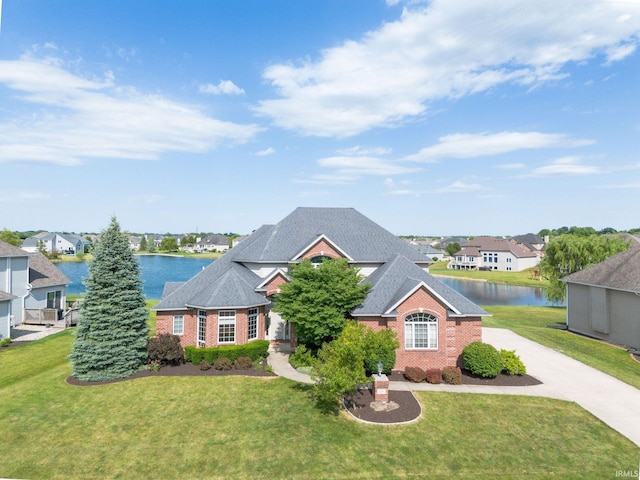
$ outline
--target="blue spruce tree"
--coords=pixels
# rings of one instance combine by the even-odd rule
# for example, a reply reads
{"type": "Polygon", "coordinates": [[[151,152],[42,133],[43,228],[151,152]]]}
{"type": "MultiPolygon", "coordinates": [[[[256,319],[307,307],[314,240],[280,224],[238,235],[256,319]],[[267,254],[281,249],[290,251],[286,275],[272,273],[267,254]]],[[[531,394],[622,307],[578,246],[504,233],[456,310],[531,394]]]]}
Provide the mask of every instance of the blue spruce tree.
{"type": "Polygon", "coordinates": [[[86,295],[80,309],[80,315],[71,354],[72,374],[75,378],[85,381],[98,381],[128,377],[139,369],[147,360],[147,348],[149,333],[147,322],[148,312],[140,278],[140,267],[129,246],[128,239],[121,231],[117,219],[113,217],[109,226],[104,232],[94,251],[94,260],[89,263],[89,276],[84,282],[86,289],[86,295]]]}

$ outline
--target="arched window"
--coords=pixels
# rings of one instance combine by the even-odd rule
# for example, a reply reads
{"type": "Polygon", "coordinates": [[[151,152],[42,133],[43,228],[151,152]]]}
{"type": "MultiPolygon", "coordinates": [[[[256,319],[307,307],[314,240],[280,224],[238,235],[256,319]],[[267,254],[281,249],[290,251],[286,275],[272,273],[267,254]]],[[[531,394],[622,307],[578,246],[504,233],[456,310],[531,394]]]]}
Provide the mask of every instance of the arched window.
{"type": "Polygon", "coordinates": [[[311,258],[311,263],[317,268],[323,261],[327,260],[331,260],[332,258],[328,256],[323,255],[319,255],[311,258]]]}
{"type": "Polygon", "coordinates": [[[416,313],[408,315],[405,319],[405,349],[438,349],[438,321],[436,317],[432,315],[424,313],[416,313]]]}

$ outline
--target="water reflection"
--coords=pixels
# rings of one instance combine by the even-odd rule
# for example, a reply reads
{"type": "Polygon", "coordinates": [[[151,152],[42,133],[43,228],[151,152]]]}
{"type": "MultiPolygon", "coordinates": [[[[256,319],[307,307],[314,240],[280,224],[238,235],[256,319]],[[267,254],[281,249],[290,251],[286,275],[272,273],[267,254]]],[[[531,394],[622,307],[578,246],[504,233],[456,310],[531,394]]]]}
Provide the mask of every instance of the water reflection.
{"type": "Polygon", "coordinates": [[[514,305],[547,306],[554,305],[547,301],[543,287],[534,287],[510,285],[488,282],[445,277],[438,277],[438,279],[463,295],[478,305],[514,305]]]}

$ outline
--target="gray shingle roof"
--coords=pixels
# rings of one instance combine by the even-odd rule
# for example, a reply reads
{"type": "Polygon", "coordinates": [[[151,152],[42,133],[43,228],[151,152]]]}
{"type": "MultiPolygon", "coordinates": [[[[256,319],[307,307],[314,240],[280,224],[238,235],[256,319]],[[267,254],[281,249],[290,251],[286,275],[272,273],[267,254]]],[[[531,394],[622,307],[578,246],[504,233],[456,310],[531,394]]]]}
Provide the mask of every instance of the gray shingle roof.
{"type": "Polygon", "coordinates": [[[327,239],[334,243],[352,259],[356,262],[384,262],[399,254],[415,262],[426,264],[432,263],[431,259],[421,254],[417,250],[352,208],[310,208],[300,207],[275,225],[270,227],[269,232],[243,250],[241,255],[234,255],[239,261],[260,262],[279,262],[291,260],[324,235],[327,239]]]}
{"type": "Polygon", "coordinates": [[[68,285],[72,282],[51,262],[40,252],[36,252],[29,258],[29,283],[35,288],[57,285],[68,285]]]}
{"type": "Polygon", "coordinates": [[[0,241],[0,256],[14,257],[17,256],[28,256],[30,254],[20,248],[3,241],[0,241]]]}
{"type": "Polygon", "coordinates": [[[421,284],[423,284],[438,297],[445,300],[444,305],[451,310],[451,315],[472,316],[488,316],[489,314],[481,308],[425,271],[414,263],[401,256],[396,256],[394,259],[378,269],[364,281],[372,284],[372,288],[362,305],[355,308],[351,313],[355,316],[390,314],[393,307],[421,284]]]}
{"type": "Polygon", "coordinates": [[[561,280],[568,283],[572,283],[599,286],[614,289],[636,292],[640,292],[640,246],[634,246],[609,258],[602,262],[569,275],[565,276],[561,280]]]}
{"type": "Polygon", "coordinates": [[[323,235],[348,255],[356,262],[371,262],[384,263],[367,280],[374,285],[365,302],[354,310],[354,315],[380,315],[386,313],[401,299],[422,283],[431,291],[441,298],[454,315],[471,316],[486,316],[488,313],[417,266],[431,263],[430,259],[419,253],[414,248],[382,228],[353,209],[313,208],[299,208],[276,225],[264,225],[255,231],[241,243],[185,283],[166,285],[161,300],[153,310],[180,310],[188,307],[207,308],[247,307],[270,304],[269,300],[255,290],[265,280],[244,266],[242,262],[265,262],[284,263],[291,260],[323,235]]]}

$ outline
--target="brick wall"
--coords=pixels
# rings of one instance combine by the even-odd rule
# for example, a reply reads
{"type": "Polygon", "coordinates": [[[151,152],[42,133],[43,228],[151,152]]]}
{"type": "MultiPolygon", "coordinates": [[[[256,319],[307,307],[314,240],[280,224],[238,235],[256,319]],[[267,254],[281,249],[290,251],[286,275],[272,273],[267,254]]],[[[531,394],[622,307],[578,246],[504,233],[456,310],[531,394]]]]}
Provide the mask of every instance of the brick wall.
{"type": "MultiPolygon", "coordinates": [[[[236,314],[235,331],[235,342],[231,343],[227,342],[222,343],[218,343],[218,310],[206,310],[206,331],[205,336],[206,340],[205,347],[212,347],[222,345],[236,345],[248,343],[248,309],[219,309],[222,310],[234,310],[236,314]]],[[[173,333],[173,315],[182,315],[184,318],[184,332],[180,337],[182,347],[193,345],[197,345],[198,331],[198,310],[194,309],[182,311],[167,311],[157,312],[156,323],[156,334],[169,333],[173,333]]],[[[265,306],[257,307],[258,313],[257,340],[263,340],[265,337],[265,306]]]]}
{"type": "Polygon", "coordinates": [[[463,349],[468,343],[481,340],[481,317],[447,318],[447,309],[425,289],[421,288],[415,292],[397,307],[397,318],[365,317],[359,317],[358,321],[377,331],[383,328],[390,328],[396,332],[400,345],[396,353],[396,363],[394,369],[402,371],[409,366],[417,366],[423,368],[442,368],[448,365],[452,366],[459,365],[459,358],[463,349]],[[405,348],[404,319],[412,313],[425,313],[435,316],[438,320],[438,350],[412,349],[405,348]]]}
{"type": "Polygon", "coordinates": [[[324,256],[334,258],[343,258],[343,255],[336,250],[327,242],[323,239],[321,239],[306,252],[300,258],[309,259],[319,256],[324,256]]]}
{"type": "Polygon", "coordinates": [[[270,296],[275,294],[279,292],[279,288],[282,284],[287,283],[287,279],[281,274],[277,274],[273,279],[272,278],[266,286],[266,296],[270,296]]]}

